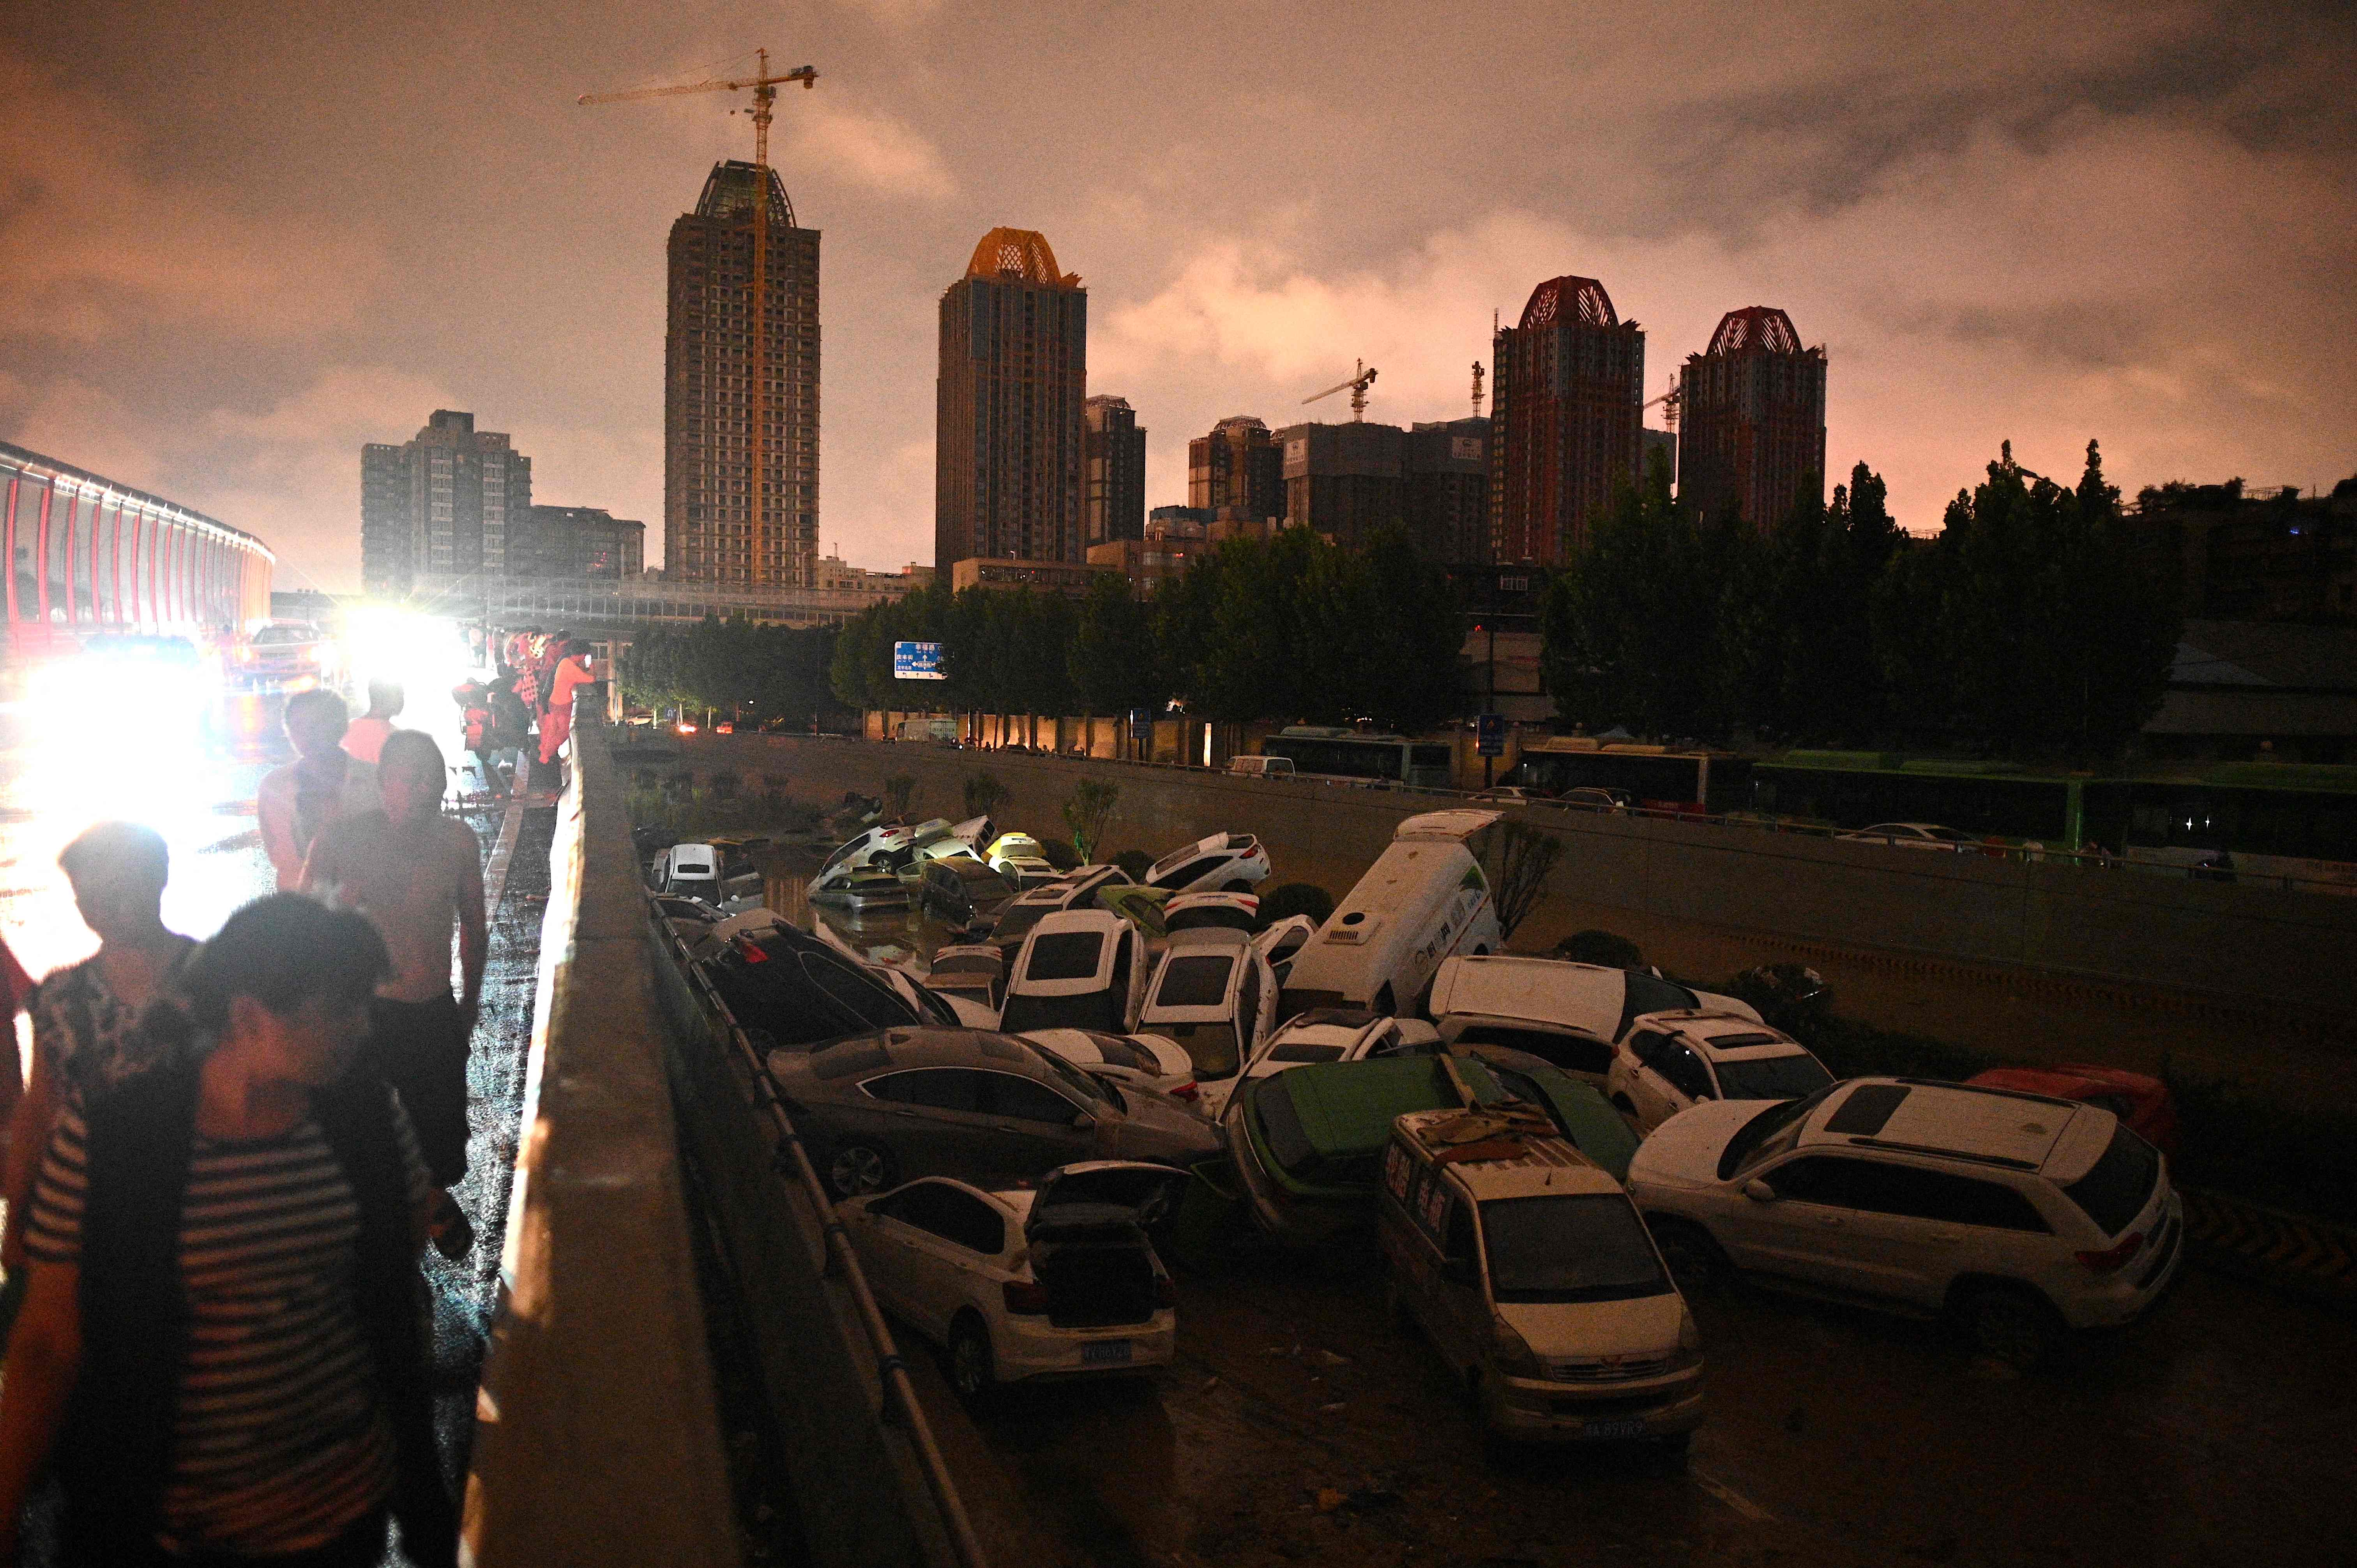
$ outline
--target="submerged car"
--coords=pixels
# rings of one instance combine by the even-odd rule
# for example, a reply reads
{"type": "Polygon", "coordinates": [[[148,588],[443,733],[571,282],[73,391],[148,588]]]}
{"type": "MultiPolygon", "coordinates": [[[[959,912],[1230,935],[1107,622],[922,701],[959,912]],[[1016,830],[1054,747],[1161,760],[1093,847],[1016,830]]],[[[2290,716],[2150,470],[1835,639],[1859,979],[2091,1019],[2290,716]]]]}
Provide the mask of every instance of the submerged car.
{"type": "Polygon", "coordinates": [[[1623,1038],[1639,1016],[1651,1013],[1706,1009],[1758,1021],[1756,1011],[1736,998],[1699,992],[1645,972],[1553,959],[1498,954],[1451,958],[1438,966],[1427,1006],[1445,1040],[1454,1043],[1501,1045],[1530,1052],[1598,1085],[1605,1084],[1612,1068],[1615,1043],[1623,1038]]]}
{"type": "Polygon", "coordinates": [[[1459,1107],[1462,1101],[1446,1069],[1433,1057],[1315,1065],[1256,1081],[1231,1098],[1222,1119],[1244,1199],[1256,1228],[1297,1243],[1331,1240],[1367,1228],[1382,1155],[1396,1117],[1411,1112],[1459,1107]]]}
{"type": "Polygon", "coordinates": [[[1323,1008],[1298,1015],[1270,1033],[1247,1060],[1240,1075],[1205,1087],[1206,1112],[1216,1116],[1243,1085],[1308,1065],[1437,1053],[1440,1043],[1432,1026],[1418,1020],[1393,1018],[1357,1009],[1323,1008]]]}
{"type": "Polygon", "coordinates": [[[923,862],[917,895],[923,911],[956,931],[987,929],[1017,892],[1003,875],[963,851],[923,862]]]}
{"type": "Polygon", "coordinates": [[[1536,1128],[1459,1110],[1402,1114],[1385,1153],[1377,1227],[1392,1313],[1415,1321],[1477,1404],[1488,1428],[1508,1438],[1587,1441],[1657,1438],[1682,1451],[1705,1413],[1699,1331],[1632,1202],[1615,1179],[1573,1146],[1536,1128]]]}
{"type": "Polygon", "coordinates": [[[1219,1129],[1190,1109],[1160,1094],[1131,1093],[1071,1066],[1052,1052],[1014,1036],[991,1031],[911,1027],[860,1035],[806,1051],[775,1049],[766,1058],[769,1073],[822,1176],[845,1197],[889,1188],[910,1177],[939,1175],[971,1180],[1028,1177],[1085,1158],[1144,1160],[1183,1168],[1221,1153],[1219,1129]]]}
{"type": "Polygon", "coordinates": [[[1191,1063],[1207,1113],[1216,1115],[1238,1073],[1264,1042],[1275,1024],[1276,984],[1264,959],[1237,933],[1216,929],[1181,935],[1163,954],[1153,973],[1136,1024],[1136,1033],[1160,1037],[1182,1051],[1191,1063]]]}
{"type": "Polygon", "coordinates": [[[1807,1048],[1783,1033],[1745,1017],[1702,1012],[1678,1011],[1641,1015],[1617,1049],[1606,1089],[1614,1102],[1648,1133],[1675,1114],[1706,1101],[1768,1101],[1803,1098],[1834,1082],[1832,1075],[1807,1048]]]}
{"type": "Polygon", "coordinates": [[[1151,866],[1143,880],[1144,885],[1166,889],[1175,894],[1199,890],[1245,891],[1269,875],[1271,867],[1265,845],[1252,833],[1223,832],[1211,835],[1167,854],[1151,866]]]}
{"type": "Polygon", "coordinates": [[[952,1177],[920,1179],[881,1194],[847,1200],[836,1209],[879,1304],[946,1351],[950,1380],[961,1397],[975,1401],[1001,1383],[1136,1372],[1170,1362],[1175,1346],[1175,1292],[1147,1233],[1172,1207],[1186,1176],[1167,1166],[1124,1161],[1087,1161],[1050,1169],[1033,1187],[994,1190],[952,1177]]]}
{"type": "Polygon", "coordinates": [[[777,1046],[804,1048],[837,1037],[895,1026],[912,1026],[921,1021],[918,1009],[856,960],[791,925],[778,924],[743,930],[699,963],[741,1027],[765,1032],[777,1046]]]}
{"type": "Polygon", "coordinates": [[[1005,953],[994,944],[944,946],[934,952],[927,977],[927,984],[939,993],[959,996],[988,1008],[995,1015],[1002,1003],[1006,966],[1005,953]]]}
{"type": "Polygon", "coordinates": [[[806,892],[813,903],[864,913],[907,909],[911,902],[911,890],[894,872],[873,865],[839,865],[813,878],[806,892]]]}
{"type": "Polygon", "coordinates": [[[1048,914],[1031,928],[1009,969],[999,1026],[1010,1033],[1057,1027],[1086,1028],[1114,1035],[1130,1031],[1144,996],[1147,971],[1142,939],[1135,928],[1103,909],[1065,909],[1048,914]]]}
{"type": "Polygon", "coordinates": [[[2133,1322],[2158,1300],[2182,1262],[2185,1221],[2162,1155],[2106,1110],[2061,1099],[1920,1079],[1872,1078],[1841,1081],[1800,1101],[1706,1102],[1673,1118],[1647,1137],[1631,1165],[1629,1186],[1681,1283],[1707,1283],[1727,1271],[1905,1313],[1947,1315],[1990,1354],[2025,1367],[2041,1359],[2067,1331],[2133,1322]]]}
{"type": "Polygon", "coordinates": [[[1077,1069],[1110,1079],[1119,1085],[1168,1095],[1200,1108],[1200,1092],[1191,1059],[1175,1042],[1150,1035],[1115,1036],[1093,1030],[1055,1028],[1027,1031],[1024,1037],[1050,1050],[1077,1069]]]}
{"type": "Polygon", "coordinates": [[[1024,891],[1056,880],[1060,875],[1048,859],[1038,840],[1026,832],[1009,832],[1001,834],[988,844],[982,856],[989,865],[1006,875],[1024,891]]]}

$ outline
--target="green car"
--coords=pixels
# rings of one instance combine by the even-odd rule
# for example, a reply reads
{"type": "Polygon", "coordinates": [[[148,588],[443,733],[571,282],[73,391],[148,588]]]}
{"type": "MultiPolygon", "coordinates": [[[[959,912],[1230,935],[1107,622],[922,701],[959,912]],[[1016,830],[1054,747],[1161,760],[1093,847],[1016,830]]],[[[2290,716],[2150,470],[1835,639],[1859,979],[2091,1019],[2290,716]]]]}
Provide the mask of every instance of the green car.
{"type": "MultiPolygon", "coordinates": [[[[1231,1103],[1223,1122],[1243,1197],[1259,1229],[1284,1240],[1305,1243],[1335,1240],[1371,1227],[1381,1158],[1398,1115],[1456,1107],[1464,1102],[1440,1058],[1414,1057],[1308,1065],[1254,1081],[1231,1103]]],[[[1620,1181],[1639,1140],[1595,1089],[1519,1052],[1485,1052],[1457,1055],[1456,1070],[1479,1106],[1519,1100],[1536,1104],[1581,1152],[1620,1181]]]]}

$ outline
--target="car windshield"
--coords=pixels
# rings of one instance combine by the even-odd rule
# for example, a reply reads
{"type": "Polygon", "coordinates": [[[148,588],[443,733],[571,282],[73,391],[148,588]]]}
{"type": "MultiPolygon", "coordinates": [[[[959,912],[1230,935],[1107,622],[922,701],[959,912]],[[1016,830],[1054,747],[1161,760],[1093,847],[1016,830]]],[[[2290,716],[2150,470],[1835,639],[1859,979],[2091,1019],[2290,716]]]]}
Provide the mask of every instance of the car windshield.
{"type": "Polygon", "coordinates": [[[1218,1006],[1226,1000],[1229,978],[1235,961],[1228,954],[1175,957],[1166,961],[1154,1003],[1158,1006],[1218,1006]]]}
{"type": "Polygon", "coordinates": [[[2124,1125],[2118,1127],[2106,1151],[2085,1176],[2062,1189],[2093,1221],[2107,1238],[2123,1232],[2148,1203],[2159,1174],[2159,1156],[2151,1144],[2124,1125]]]}
{"type": "Polygon", "coordinates": [[[1100,933],[1089,931],[1043,933],[1035,937],[1023,978],[1039,982],[1092,979],[1096,974],[1103,940],[1100,933]]]}
{"type": "Polygon", "coordinates": [[[1241,1053],[1236,1027],[1228,1021],[1196,1023],[1157,1022],[1145,1026],[1142,1031],[1170,1039],[1187,1053],[1197,1079],[1214,1082],[1234,1076],[1241,1069],[1241,1053]]]}
{"type": "Polygon", "coordinates": [[[1009,907],[992,931],[993,941],[1002,944],[1013,943],[1026,934],[1048,914],[1053,912],[1055,908],[1052,904],[1017,904],[1009,907]]]}
{"type": "Polygon", "coordinates": [[[1020,993],[1010,994],[1004,1004],[999,1027],[1009,1034],[1052,1028],[1071,1028],[1109,1032],[1122,1026],[1123,1000],[1110,989],[1069,995],[1044,996],[1020,993]]]}
{"type": "Polygon", "coordinates": [[[1729,1100],[1789,1100],[1810,1094],[1832,1082],[1830,1073],[1813,1057],[1803,1052],[1786,1056],[1719,1062],[1715,1065],[1723,1098],[1729,1100]]]}
{"type": "Polygon", "coordinates": [[[1070,1089],[1095,1101],[1118,1104],[1114,1092],[1103,1081],[1073,1067],[1053,1052],[1032,1042],[1025,1041],[1025,1045],[1034,1058],[1045,1066],[1070,1089]]]}
{"type": "Polygon", "coordinates": [[[1775,1103],[1749,1121],[1731,1137],[1722,1152],[1717,1171],[1720,1180],[1727,1179],[1789,1148],[1797,1138],[1798,1130],[1834,1086],[1828,1085],[1803,1099],[1775,1103]]]}
{"type": "Polygon", "coordinates": [[[1672,1289],[1641,1219],[1626,1196],[1612,1194],[1548,1196],[1494,1200],[1480,1205],[1493,1299],[1501,1304],[1595,1302],[1661,1295],[1672,1289]]]}

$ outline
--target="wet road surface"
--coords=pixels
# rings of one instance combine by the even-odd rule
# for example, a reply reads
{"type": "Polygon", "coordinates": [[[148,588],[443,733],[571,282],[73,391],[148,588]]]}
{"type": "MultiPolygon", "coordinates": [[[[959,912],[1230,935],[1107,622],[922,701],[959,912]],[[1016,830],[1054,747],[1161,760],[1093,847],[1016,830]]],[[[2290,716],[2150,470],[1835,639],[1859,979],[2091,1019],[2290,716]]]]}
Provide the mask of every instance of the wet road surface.
{"type": "MultiPolygon", "coordinates": [[[[960,1405],[930,1356],[911,1355],[924,1399],[996,1563],[1042,1565],[1361,1563],[1509,1565],[1564,1563],[2335,1563],[2357,1562],[2357,1511],[2347,1499],[2357,1439],[2357,1324],[2191,1268],[2152,1316],[2122,1332],[2076,1341],[2048,1366],[2026,1374],[1975,1354],[1946,1326],[1732,1285],[1695,1302],[1708,1359],[1711,1412],[1684,1465],[1649,1445],[1512,1449],[1491,1441],[1417,1333],[1387,1322],[1372,1251],[1297,1255],[1247,1244],[1204,1266],[1178,1266],[1179,1357],[1152,1379],[1006,1389],[974,1410],[960,1405]]],[[[818,916],[874,957],[927,956],[945,933],[915,915],[849,918],[825,908],[818,916]]]]}

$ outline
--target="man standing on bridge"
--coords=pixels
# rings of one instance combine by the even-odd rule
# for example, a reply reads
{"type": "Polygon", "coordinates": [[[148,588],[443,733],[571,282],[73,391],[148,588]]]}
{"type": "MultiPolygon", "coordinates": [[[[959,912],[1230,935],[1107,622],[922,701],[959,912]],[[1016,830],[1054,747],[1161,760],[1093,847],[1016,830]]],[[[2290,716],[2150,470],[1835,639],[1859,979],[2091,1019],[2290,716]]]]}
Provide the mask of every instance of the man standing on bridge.
{"type": "Polygon", "coordinates": [[[347,708],[342,699],[331,692],[316,690],[297,694],[286,701],[284,724],[297,759],[265,773],[258,787],[257,812],[264,850],[276,872],[278,891],[292,891],[299,885],[306,855],[322,827],[347,815],[377,810],[381,806],[374,767],[346,753],[339,745],[346,730],[347,708]]]}
{"type": "Polygon", "coordinates": [[[479,850],[473,831],[440,812],[447,779],[443,753],[429,735],[404,729],[385,742],[379,774],[385,809],[348,817],[322,831],[304,868],[301,889],[364,915],[382,938],[393,960],[393,975],[380,985],[362,1059],[398,1091],[439,1195],[434,1219],[434,1240],[447,1257],[462,1257],[473,1242],[472,1226],[447,1189],[463,1178],[468,1165],[468,1066],[488,947],[479,850]],[[451,940],[457,931],[463,994],[451,996],[451,940]]]}

